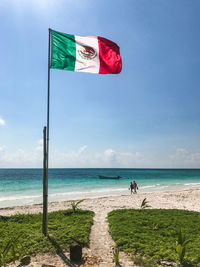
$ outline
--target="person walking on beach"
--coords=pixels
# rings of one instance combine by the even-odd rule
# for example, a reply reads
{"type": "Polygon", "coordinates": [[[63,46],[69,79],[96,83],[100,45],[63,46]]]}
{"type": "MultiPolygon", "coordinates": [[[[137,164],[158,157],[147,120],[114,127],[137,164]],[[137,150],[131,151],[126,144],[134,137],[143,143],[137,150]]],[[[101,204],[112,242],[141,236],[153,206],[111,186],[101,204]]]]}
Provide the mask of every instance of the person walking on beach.
{"type": "Polygon", "coordinates": [[[133,194],[133,187],[134,189],[133,184],[131,181],[130,185],[129,190],[131,190],[131,194],[133,194]]]}
{"type": "Polygon", "coordinates": [[[138,187],[136,182],[134,180],[133,185],[134,193],[137,193],[138,187]]]}

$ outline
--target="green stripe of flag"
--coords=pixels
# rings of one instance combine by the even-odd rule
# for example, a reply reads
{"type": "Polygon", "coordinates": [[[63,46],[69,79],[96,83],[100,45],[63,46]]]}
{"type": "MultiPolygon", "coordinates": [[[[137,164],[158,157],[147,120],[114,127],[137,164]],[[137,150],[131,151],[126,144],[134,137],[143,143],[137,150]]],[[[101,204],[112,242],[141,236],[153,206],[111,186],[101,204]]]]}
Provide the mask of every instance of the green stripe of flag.
{"type": "Polygon", "coordinates": [[[67,70],[74,71],[75,67],[76,55],[76,48],[75,37],[74,35],[66,34],[58,32],[51,30],[52,36],[52,51],[51,64],[51,68],[58,69],[63,69],[67,70]]]}

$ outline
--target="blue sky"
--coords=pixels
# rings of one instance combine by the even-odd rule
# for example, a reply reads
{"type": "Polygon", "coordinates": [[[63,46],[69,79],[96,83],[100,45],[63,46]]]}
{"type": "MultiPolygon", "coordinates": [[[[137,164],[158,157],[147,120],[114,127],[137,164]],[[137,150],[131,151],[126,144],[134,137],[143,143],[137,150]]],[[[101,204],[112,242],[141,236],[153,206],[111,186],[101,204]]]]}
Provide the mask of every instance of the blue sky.
{"type": "Polygon", "coordinates": [[[196,168],[200,168],[200,87],[200,29],[200,2],[196,0],[131,0],[121,1],[63,0],[13,0],[9,1],[1,0],[0,7],[1,40],[0,45],[1,56],[0,75],[0,167],[42,167],[42,136],[43,128],[46,124],[48,31],[48,27],[66,33],[84,36],[95,35],[107,38],[117,43],[120,47],[123,65],[121,75],[99,75],[56,70],[51,70],[50,136],[50,167],[107,167],[196,168]]]}

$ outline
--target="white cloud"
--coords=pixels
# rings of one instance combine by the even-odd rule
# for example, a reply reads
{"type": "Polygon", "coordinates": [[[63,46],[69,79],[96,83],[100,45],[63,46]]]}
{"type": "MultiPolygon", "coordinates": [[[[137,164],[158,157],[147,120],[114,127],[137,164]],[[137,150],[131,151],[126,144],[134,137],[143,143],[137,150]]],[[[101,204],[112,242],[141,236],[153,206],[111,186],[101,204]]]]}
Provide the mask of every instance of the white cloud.
{"type": "Polygon", "coordinates": [[[175,165],[184,168],[184,167],[189,168],[190,166],[190,168],[194,167],[195,168],[199,168],[200,166],[200,152],[191,152],[186,149],[186,148],[177,148],[174,154],[170,155],[169,157],[173,162],[173,164],[177,164],[175,165]]]}
{"type": "Polygon", "coordinates": [[[110,148],[104,151],[104,153],[105,158],[106,158],[110,161],[116,161],[116,155],[117,153],[112,149],[110,148]]]}
{"type": "Polygon", "coordinates": [[[101,158],[102,163],[108,165],[108,167],[125,167],[123,168],[130,167],[141,167],[141,164],[144,164],[144,156],[143,156],[138,152],[133,153],[129,152],[118,152],[110,148],[110,149],[105,150],[103,154],[101,156],[102,160],[101,158]]]}
{"type": "Polygon", "coordinates": [[[144,162],[144,158],[140,153],[136,152],[137,153],[117,152],[111,148],[104,150],[106,151],[98,152],[93,152],[93,153],[88,150],[87,146],[83,146],[76,151],[72,151],[67,153],[61,153],[58,151],[51,151],[50,156],[50,164],[51,166],[60,167],[89,167],[93,168],[98,167],[125,167],[141,167],[144,162]]]}
{"type": "Polygon", "coordinates": [[[80,147],[78,151],[78,155],[80,155],[86,152],[87,150],[87,146],[85,145],[81,147],[80,147]]]}
{"type": "Polygon", "coordinates": [[[43,139],[41,139],[37,141],[37,145],[38,144],[35,148],[35,151],[43,151],[43,139]]]}
{"type": "Polygon", "coordinates": [[[42,157],[43,155],[41,151],[34,150],[32,151],[28,151],[28,152],[20,148],[15,151],[10,152],[3,147],[3,150],[0,151],[0,168],[21,168],[42,167],[43,161],[42,157]]]}
{"type": "Polygon", "coordinates": [[[43,151],[43,147],[42,146],[38,146],[34,148],[36,149],[34,150],[39,151],[43,151]]]}
{"type": "MultiPolygon", "coordinates": [[[[148,155],[144,155],[138,152],[125,152],[117,151],[112,148],[105,149],[104,151],[98,152],[91,152],[85,144],[76,150],[68,152],[63,152],[56,150],[51,149],[49,156],[49,167],[76,168],[93,168],[97,167],[102,168],[149,168],[147,167],[156,168],[198,168],[200,165],[200,152],[190,152],[184,148],[178,148],[174,153],[169,156],[167,154],[163,155],[157,154],[157,156],[149,154],[148,155]]],[[[7,168],[11,167],[22,168],[28,167],[33,168],[35,167],[42,168],[43,164],[43,145],[38,145],[31,151],[27,151],[23,149],[19,149],[15,151],[8,151],[5,146],[0,146],[0,168],[7,168]]]]}
{"type": "Polygon", "coordinates": [[[5,150],[5,146],[0,146],[0,152],[6,151],[5,150]]]}
{"type": "Polygon", "coordinates": [[[0,120],[0,126],[4,126],[5,124],[5,119],[4,121],[1,117],[0,120]]]}
{"type": "Polygon", "coordinates": [[[36,142],[40,145],[43,145],[43,139],[41,139],[36,142]]]}

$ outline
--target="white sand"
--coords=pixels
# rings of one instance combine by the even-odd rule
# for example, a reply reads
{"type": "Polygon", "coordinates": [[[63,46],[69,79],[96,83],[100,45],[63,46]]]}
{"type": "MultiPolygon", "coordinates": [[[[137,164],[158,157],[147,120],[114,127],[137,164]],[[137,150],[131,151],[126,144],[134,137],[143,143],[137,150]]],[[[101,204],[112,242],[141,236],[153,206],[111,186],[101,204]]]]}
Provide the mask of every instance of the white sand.
{"type": "MultiPolygon", "coordinates": [[[[86,260],[85,264],[79,265],[86,267],[92,266],[97,267],[114,267],[113,258],[113,253],[114,243],[108,232],[108,226],[106,218],[108,212],[115,209],[132,208],[140,208],[142,200],[146,197],[152,208],[177,209],[200,211],[200,188],[181,191],[162,192],[128,195],[87,199],[84,200],[79,206],[80,208],[95,211],[94,223],[90,236],[90,249],[83,249],[83,255],[86,260]]],[[[47,254],[43,254],[31,258],[31,262],[28,266],[38,267],[48,265],[59,267],[66,266],[59,256],[55,256],[47,254]]],[[[18,213],[37,213],[42,212],[42,205],[33,205],[31,206],[25,206],[0,209],[0,215],[12,215],[18,213]]],[[[71,206],[71,201],[65,201],[59,202],[49,203],[48,212],[70,208],[71,206]]],[[[120,253],[120,262],[123,267],[135,266],[126,254],[120,253]]],[[[20,263],[11,264],[8,266],[16,266],[20,263]]],[[[66,255],[69,259],[69,255],[67,252],[66,255]]]]}

